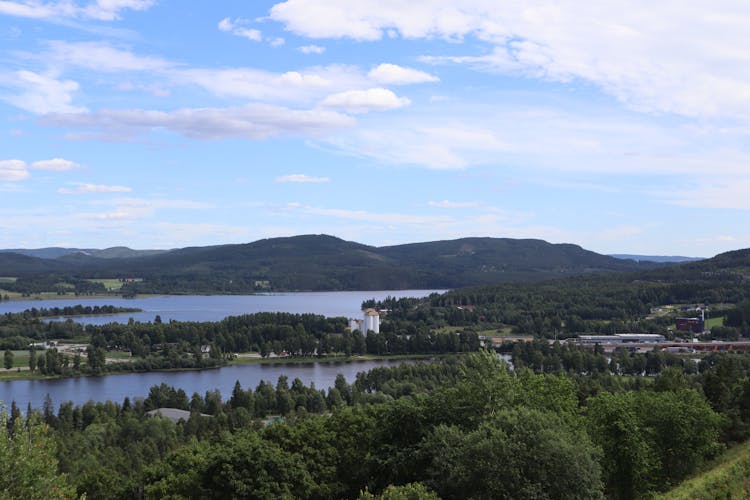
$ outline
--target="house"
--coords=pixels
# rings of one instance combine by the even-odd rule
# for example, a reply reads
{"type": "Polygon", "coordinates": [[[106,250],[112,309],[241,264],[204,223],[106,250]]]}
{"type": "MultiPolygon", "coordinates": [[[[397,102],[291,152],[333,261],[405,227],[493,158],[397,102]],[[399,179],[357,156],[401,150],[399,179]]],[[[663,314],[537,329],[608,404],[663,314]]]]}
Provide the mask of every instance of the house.
{"type": "MultiPolygon", "coordinates": [[[[159,408],[148,412],[145,414],[151,417],[161,417],[169,419],[176,423],[180,420],[186,421],[191,417],[191,412],[184,410],[172,408],[159,408]]],[[[210,415],[200,413],[199,416],[204,417],[213,417],[210,415]]]]}

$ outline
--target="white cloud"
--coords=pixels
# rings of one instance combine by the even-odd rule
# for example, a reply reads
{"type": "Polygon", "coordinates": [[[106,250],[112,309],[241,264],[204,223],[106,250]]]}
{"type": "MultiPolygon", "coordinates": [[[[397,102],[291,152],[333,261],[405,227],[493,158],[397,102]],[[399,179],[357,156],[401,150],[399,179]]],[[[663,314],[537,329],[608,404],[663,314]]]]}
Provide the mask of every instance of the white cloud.
{"type": "Polygon", "coordinates": [[[315,67],[283,72],[274,72],[251,68],[238,68],[216,69],[200,68],[170,71],[168,76],[175,84],[186,85],[196,85],[217,96],[228,98],[238,98],[258,100],[303,103],[313,103],[332,93],[341,91],[367,87],[369,83],[358,67],[345,65],[330,65],[321,67],[315,67]]]}
{"type": "Polygon", "coordinates": [[[84,6],[70,0],[64,0],[45,2],[33,0],[21,1],[23,2],[9,1],[0,1],[0,14],[21,17],[40,19],[63,18],[88,18],[97,20],[108,21],[119,19],[120,11],[127,10],[141,11],[146,10],[155,4],[155,0],[97,0],[84,6]]]}
{"type": "Polygon", "coordinates": [[[57,171],[68,171],[80,168],[82,166],[72,161],[59,158],[52,158],[54,159],[37,161],[31,164],[31,168],[42,170],[57,171]]]}
{"type": "Polygon", "coordinates": [[[297,50],[305,54],[322,54],[326,51],[325,47],[320,46],[316,45],[306,45],[304,46],[300,46],[297,50]]]}
{"type": "Polygon", "coordinates": [[[56,75],[41,74],[26,70],[20,70],[12,73],[6,73],[0,72],[0,88],[11,89],[10,93],[4,92],[0,95],[0,99],[18,108],[37,114],[43,114],[55,112],[62,113],[76,113],[85,111],[85,108],[72,105],[73,95],[79,88],[79,84],[71,80],[59,80],[56,75]]]}
{"type": "Polygon", "coordinates": [[[286,42],[284,38],[280,37],[272,37],[267,39],[269,43],[272,47],[278,47],[283,46],[286,42]]]}
{"type": "Polygon", "coordinates": [[[135,220],[147,218],[152,216],[160,209],[197,210],[212,208],[210,204],[188,200],[168,199],[117,198],[109,200],[99,200],[93,204],[114,207],[107,211],[101,211],[78,214],[82,219],[108,220],[135,220]]]}
{"type": "Polygon", "coordinates": [[[143,11],[148,9],[156,3],[156,0],[97,0],[95,3],[91,4],[84,9],[86,15],[95,19],[102,20],[114,20],[119,18],[119,11],[127,9],[137,11],[143,11]]]}
{"type": "Polygon", "coordinates": [[[13,182],[27,179],[30,175],[25,162],[21,160],[0,160],[0,181],[8,181],[13,182]]]}
{"type": "Polygon", "coordinates": [[[445,200],[441,201],[430,201],[426,204],[429,206],[443,208],[454,209],[473,208],[477,208],[483,205],[478,202],[460,202],[445,200]]]}
{"type": "Polygon", "coordinates": [[[368,74],[369,78],[379,83],[387,85],[414,84],[418,83],[435,82],[440,80],[438,78],[425,72],[388,63],[383,63],[372,69],[368,74]]]}
{"type": "Polygon", "coordinates": [[[243,26],[249,23],[249,20],[237,18],[233,20],[227,17],[218,22],[219,31],[228,32],[255,42],[259,42],[263,40],[262,32],[260,30],[243,26]]]}
{"type": "Polygon", "coordinates": [[[744,177],[740,178],[714,178],[703,178],[691,188],[676,189],[668,193],[662,193],[663,199],[672,204],[687,207],[719,209],[750,210],[750,180],[744,177]]]}
{"type": "Polygon", "coordinates": [[[750,119],[750,31],[750,4],[728,0],[718,0],[710,4],[613,0],[591,3],[570,0],[554,3],[507,1],[499,9],[495,0],[408,2],[364,0],[356,2],[341,0],[288,0],[272,6],[269,16],[295,33],[314,38],[351,38],[357,40],[379,40],[395,30],[401,37],[419,39],[440,38],[459,42],[470,37],[486,45],[477,52],[457,57],[432,57],[424,60],[435,62],[451,61],[471,65],[478,69],[559,82],[591,82],[629,107],[646,112],[665,112],[694,117],[730,117],[750,119]]]}
{"type": "Polygon", "coordinates": [[[244,107],[226,108],[185,108],[173,111],[142,110],[138,109],[120,110],[102,110],[95,113],[63,114],[48,114],[41,120],[46,124],[77,129],[90,129],[94,131],[94,137],[103,136],[115,140],[126,140],[138,135],[161,129],[165,129],[191,138],[208,140],[240,137],[255,140],[264,139],[282,134],[316,136],[332,130],[352,126],[355,121],[350,117],[333,111],[317,110],[298,110],[262,104],[252,104],[244,107]]]}
{"type": "Polygon", "coordinates": [[[343,109],[352,113],[363,113],[374,110],[381,111],[400,108],[408,105],[412,102],[407,98],[403,97],[398,97],[393,91],[383,88],[373,88],[365,90],[352,90],[338,93],[327,96],[321,103],[322,106],[332,108],[343,109]]]}
{"type": "Polygon", "coordinates": [[[64,64],[102,72],[151,71],[158,71],[177,66],[173,63],[158,57],[136,55],[127,47],[115,47],[105,42],[80,42],[52,41],[48,43],[49,50],[40,57],[52,65],[64,64]]]}
{"type": "Polygon", "coordinates": [[[81,166],[71,161],[60,158],[53,158],[53,159],[34,162],[30,165],[25,161],[16,159],[4,160],[0,160],[0,181],[8,181],[13,182],[28,179],[31,175],[29,171],[30,168],[41,170],[64,171],[75,169],[81,166]]]}
{"type": "Polygon", "coordinates": [[[282,176],[276,178],[276,182],[285,183],[326,183],[330,181],[330,179],[326,177],[318,177],[310,176],[303,174],[291,174],[282,176]]]}
{"type": "Polygon", "coordinates": [[[100,185],[88,183],[71,183],[76,187],[70,188],[60,188],[56,191],[61,194],[72,195],[102,193],[120,193],[133,191],[130,187],[113,185],[100,185]]]}
{"type": "Polygon", "coordinates": [[[168,97],[171,95],[171,91],[157,84],[151,85],[138,84],[131,82],[121,82],[116,86],[117,90],[124,91],[132,91],[137,90],[146,92],[156,97],[168,97]]]}
{"type": "Polygon", "coordinates": [[[326,143],[346,154],[374,159],[381,162],[400,165],[415,165],[437,170],[462,169],[472,166],[497,161],[498,153],[505,153],[511,148],[505,141],[501,140],[493,130],[453,123],[437,124],[428,128],[420,123],[405,123],[400,126],[387,126],[376,124],[368,128],[363,128],[331,137],[326,139],[326,143]]]}
{"type": "Polygon", "coordinates": [[[293,203],[287,205],[288,210],[299,211],[307,214],[321,216],[360,221],[377,222],[385,224],[392,224],[392,223],[421,225],[426,224],[444,224],[452,221],[451,217],[442,216],[395,213],[382,213],[360,210],[329,208],[310,206],[293,203]]]}

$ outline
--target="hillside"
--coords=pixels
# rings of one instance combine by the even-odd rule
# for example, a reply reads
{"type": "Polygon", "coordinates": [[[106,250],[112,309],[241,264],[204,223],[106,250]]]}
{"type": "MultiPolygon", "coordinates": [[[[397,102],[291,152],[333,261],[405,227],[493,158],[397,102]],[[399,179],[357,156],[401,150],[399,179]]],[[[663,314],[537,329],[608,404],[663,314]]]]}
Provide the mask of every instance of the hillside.
{"type": "Polygon", "coordinates": [[[711,467],[704,472],[684,482],[668,493],[655,497],[661,500],[710,500],[718,498],[737,499],[750,497],[750,441],[731,449],[722,456],[715,460],[711,467]]]}
{"type": "Polygon", "coordinates": [[[655,268],[655,263],[639,263],[601,255],[570,244],[552,244],[541,240],[494,238],[468,238],[382,247],[378,248],[325,235],[304,235],[285,238],[273,238],[242,244],[184,248],[155,254],[134,253],[129,249],[112,249],[104,254],[93,252],[68,254],[53,260],[27,257],[22,266],[16,264],[20,255],[0,260],[0,276],[27,276],[32,273],[58,272],[81,278],[145,278],[138,286],[138,292],[244,292],[256,290],[314,290],[446,288],[503,282],[539,280],[598,272],[631,271],[655,268]]]}

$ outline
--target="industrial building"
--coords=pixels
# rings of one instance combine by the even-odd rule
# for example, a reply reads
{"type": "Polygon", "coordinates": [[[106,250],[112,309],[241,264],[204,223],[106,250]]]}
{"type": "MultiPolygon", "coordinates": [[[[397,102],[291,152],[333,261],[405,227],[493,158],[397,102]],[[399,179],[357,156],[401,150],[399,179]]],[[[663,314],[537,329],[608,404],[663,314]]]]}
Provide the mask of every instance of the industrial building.
{"type": "Polygon", "coordinates": [[[675,323],[676,329],[679,331],[695,333],[701,334],[704,330],[704,320],[701,318],[684,317],[682,318],[676,318],[675,323]]]}
{"type": "Polygon", "coordinates": [[[350,319],[350,328],[352,331],[359,330],[365,337],[370,330],[375,333],[379,333],[380,323],[380,316],[377,310],[370,308],[363,310],[363,319],[360,320],[356,319],[350,319]]]}
{"type": "Polygon", "coordinates": [[[665,342],[665,336],[658,334],[648,334],[622,333],[621,334],[607,335],[581,335],[573,341],[579,344],[632,344],[657,343],[665,342]]]}

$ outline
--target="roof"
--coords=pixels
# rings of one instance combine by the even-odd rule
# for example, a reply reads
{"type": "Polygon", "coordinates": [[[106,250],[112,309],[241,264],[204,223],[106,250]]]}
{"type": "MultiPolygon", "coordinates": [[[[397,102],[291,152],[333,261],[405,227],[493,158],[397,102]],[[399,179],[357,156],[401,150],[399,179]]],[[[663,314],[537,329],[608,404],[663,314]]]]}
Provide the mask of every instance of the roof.
{"type": "Polygon", "coordinates": [[[369,308],[363,311],[365,316],[379,316],[379,314],[375,309],[369,308]]]}
{"type": "MultiPolygon", "coordinates": [[[[167,418],[175,422],[182,420],[186,421],[191,417],[191,412],[184,410],[172,408],[159,408],[145,413],[149,416],[160,416],[164,418],[167,418]]],[[[199,416],[210,417],[211,415],[204,414],[200,413],[199,416]]]]}

